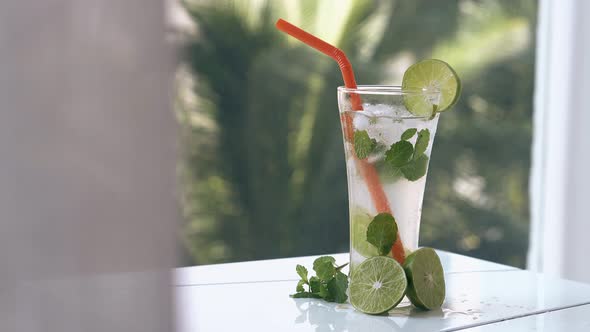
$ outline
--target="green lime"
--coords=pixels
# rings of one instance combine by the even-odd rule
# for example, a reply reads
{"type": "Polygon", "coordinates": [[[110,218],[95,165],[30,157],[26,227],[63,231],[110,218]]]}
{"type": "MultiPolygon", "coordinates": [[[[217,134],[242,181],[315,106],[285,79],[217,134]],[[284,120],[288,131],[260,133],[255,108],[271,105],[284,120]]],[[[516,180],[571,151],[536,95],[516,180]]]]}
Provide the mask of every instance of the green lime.
{"type": "Polygon", "coordinates": [[[403,268],[393,258],[384,256],[378,256],[367,259],[363,262],[353,271],[349,288],[351,304],[359,311],[369,314],[379,314],[387,311],[396,306],[403,299],[407,286],[407,280],[403,268]]]}
{"type": "Polygon", "coordinates": [[[428,116],[433,114],[433,111],[440,112],[447,110],[456,103],[460,95],[461,89],[461,83],[457,74],[446,62],[435,59],[427,59],[419,62],[409,67],[405,72],[403,77],[402,86],[403,90],[434,91],[439,90],[441,93],[438,102],[421,94],[410,94],[404,95],[404,103],[407,109],[413,114],[419,116],[428,116]]]}
{"type": "Polygon", "coordinates": [[[369,257],[378,256],[379,254],[375,246],[366,241],[367,236],[366,235],[368,226],[373,219],[367,211],[363,209],[359,208],[354,208],[351,214],[351,244],[353,249],[361,255],[367,258],[369,257]]]}
{"type": "Polygon", "coordinates": [[[408,255],[403,266],[408,279],[408,289],[406,294],[412,303],[417,307],[428,310],[441,307],[445,297],[445,289],[444,272],[439,257],[433,249],[429,248],[421,248],[408,255]]]}

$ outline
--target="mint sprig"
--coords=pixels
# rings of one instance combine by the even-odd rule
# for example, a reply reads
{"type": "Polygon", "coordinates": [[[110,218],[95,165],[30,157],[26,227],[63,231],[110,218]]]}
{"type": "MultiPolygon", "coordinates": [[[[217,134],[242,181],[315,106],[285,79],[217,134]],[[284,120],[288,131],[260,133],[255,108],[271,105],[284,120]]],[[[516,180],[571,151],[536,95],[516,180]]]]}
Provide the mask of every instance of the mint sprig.
{"type": "Polygon", "coordinates": [[[385,152],[385,161],[391,175],[397,175],[402,174],[408,181],[416,181],[426,174],[429,158],[425,153],[430,140],[430,133],[428,129],[423,129],[418,132],[416,128],[409,128],[401,136],[401,140],[391,145],[389,150],[385,152]],[[418,133],[414,146],[408,140],[411,138],[418,133]]]}
{"type": "Polygon", "coordinates": [[[334,257],[328,256],[323,256],[316,259],[313,264],[313,269],[316,273],[316,276],[312,276],[308,278],[308,271],[303,265],[296,265],[296,271],[300,278],[296,287],[296,293],[289,296],[295,298],[312,298],[323,299],[330,302],[344,303],[347,299],[346,291],[348,287],[348,277],[340,270],[349,263],[340,266],[336,266],[334,257]]]}

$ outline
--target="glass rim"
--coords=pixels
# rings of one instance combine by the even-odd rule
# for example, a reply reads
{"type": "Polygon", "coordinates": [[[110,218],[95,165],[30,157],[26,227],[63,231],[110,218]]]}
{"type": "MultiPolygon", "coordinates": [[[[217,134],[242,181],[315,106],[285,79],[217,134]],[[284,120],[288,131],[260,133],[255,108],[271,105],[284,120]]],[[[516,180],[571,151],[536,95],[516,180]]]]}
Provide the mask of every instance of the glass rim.
{"type": "Polygon", "coordinates": [[[359,94],[360,95],[437,95],[441,93],[441,91],[437,89],[405,89],[401,86],[391,85],[358,85],[357,88],[348,88],[344,86],[340,86],[337,88],[338,92],[359,94]]]}

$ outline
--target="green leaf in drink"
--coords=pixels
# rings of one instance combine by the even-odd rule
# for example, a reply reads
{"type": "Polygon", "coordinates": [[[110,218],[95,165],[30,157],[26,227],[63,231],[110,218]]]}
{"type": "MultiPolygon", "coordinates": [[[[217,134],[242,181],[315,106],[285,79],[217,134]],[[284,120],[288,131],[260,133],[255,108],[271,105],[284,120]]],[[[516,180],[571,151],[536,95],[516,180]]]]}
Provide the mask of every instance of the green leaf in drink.
{"type": "Polygon", "coordinates": [[[365,159],[370,155],[377,145],[376,139],[371,139],[366,130],[360,131],[354,131],[354,147],[356,155],[360,159],[365,159]]]}
{"type": "Polygon", "coordinates": [[[429,159],[425,154],[421,154],[414,159],[405,166],[401,167],[401,170],[405,178],[410,181],[415,181],[426,175],[429,159]]]}
{"type": "Polygon", "coordinates": [[[415,145],[415,156],[419,156],[425,152],[428,146],[430,138],[430,131],[427,129],[422,129],[418,134],[415,145]]]}
{"type": "Polygon", "coordinates": [[[412,157],[414,149],[411,143],[405,140],[401,140],[393,144],[389,150],[385,154],[385,159],[391,166],[396,167],[400,167],[408,163],[412,157]]]}
{"type": "Polygon", "coordinates": [[[381,213],[373,218],[367,229],[366,237],[367,241],[376,247],[380,255],[386,255],[390,252],[393,245],[397,238],[397,231],[398,233],[397,225],[393,216],[388,213],[381,213]]]}
{"type": "Polygon", "coordinates": [[[408,284],[407,295],[411,302],[417,307],[428,310],[435,309],[441,307],[445,298],[445,286],[444,273],[440,259],[436,253],[432,248],[420,248],[409,255],[406,259],[403,267],[408,279],[408,284]]]}
{"type": "Polygon", "coordinates": [[[380,314],[388,311],[397,305],[402,299],[405,293],[407,286],[407,280],[403,268],[393,258],[384,256],[376,256],[366,260],[356,267],[354,272],[351,277],[350,288],[350,303],[359,311],[369,314],[380,314]]]}
{"type": "Polygon", "coordinates": [[[397,181],[398,179],[403,177],[403,175],[400,168],[392,166],[390,163],[383,159],[375,162],[375,167],[379,174],[381,180],[385,183],[392,183],[397,181]]]}
{"type": "Polygon", "coordinates": [[[412,128],[405,130],[403,134],[402,132],[401,139],[404,140],[408,140],[410,139],[416,134],[417,130],[416,128],[412,128]]]}
{"type": "Polygon", "coordinates": [[[429,144],[430,138],[430,131],[426,129],[419,130],[415,145],[406,140],[411,138],[417,133],[417,128],[409,128],[402,135],[401,140],[391,145],[390,149],[385,152],[385,162],[377,165],[381,169],[380,173],[388,179],[395,179],[403,175],[403,177],[410,181],[416,181],[426,174],[429,158],[425,153],[429,144]]]}

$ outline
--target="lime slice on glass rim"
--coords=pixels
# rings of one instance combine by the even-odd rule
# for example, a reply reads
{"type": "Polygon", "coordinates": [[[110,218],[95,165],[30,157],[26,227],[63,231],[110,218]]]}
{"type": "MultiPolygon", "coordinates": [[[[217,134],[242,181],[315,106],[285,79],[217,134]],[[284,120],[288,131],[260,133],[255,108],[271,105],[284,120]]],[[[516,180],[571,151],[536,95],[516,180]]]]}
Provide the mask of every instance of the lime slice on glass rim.
{"type": "Polygon", "coordinates": [[[393,258],[384,256],[376,256],[366,260],[356,267],[352,275],[349,287],[350,297],[350,301],[354,308],[364,313],[371,314],[380,314],[388,311],[397,305],[403,299],[408,283],[403,268],[393,258]]]}
{"type": "Polygon", "coordinates": [[[439,258],[435,251],[430,248],[421,248],[408,255],[403,265],[408,281],[407,296],[413,304],[417,307],[428,310],[439,308],[443,304],[445,297],[445,284],[443,268],[439,258]]]}
{"type": "Polygon", "coordinates": [[[414,64],[405,71],[402,82],[402,90],[412,90],[423,91],[427,94],[430,91],[440,91],[440,97],[436,100],[422,94],[410,94],[404,95],[404,103],[409,112],[417,116],[434,116],[434,112],[442,112],[447,110],[455,104],[459,98],[461,91],[461,83],[457,74],[446,62],[435,59],[427,59],[414,64]]]}

